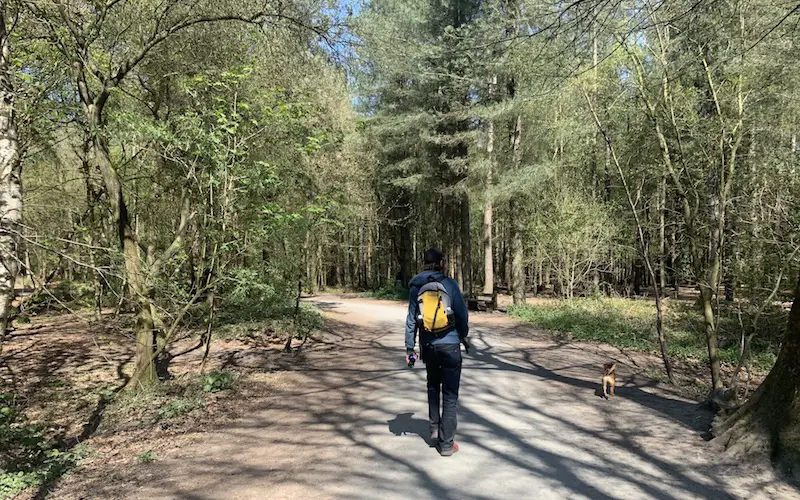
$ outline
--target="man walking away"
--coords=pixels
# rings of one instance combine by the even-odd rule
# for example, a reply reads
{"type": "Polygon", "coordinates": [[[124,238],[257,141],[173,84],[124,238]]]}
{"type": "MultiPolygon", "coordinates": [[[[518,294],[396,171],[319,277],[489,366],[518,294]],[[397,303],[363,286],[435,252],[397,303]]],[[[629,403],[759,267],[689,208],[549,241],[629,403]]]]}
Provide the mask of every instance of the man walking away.
{"type": "Polygon", "coordinates": [[[468,311],[458,284],[444,274],[445,262],[443,252],[434,248],[426,251],[424,255],[424,270],[410,281],[409,305],[405,331],[406,359],[407,364],[411,355],[415,355],[415,332],[419,332],[421,357],[426,367],[431,440],[437,443],[437,448],[442,456],[452,456],[459,449],[454,440],[457,424],[457,404],[462,362],[460,344],[468,336],[468,311]],[[440,414],[440,395],[442,400],[440,414]]]}

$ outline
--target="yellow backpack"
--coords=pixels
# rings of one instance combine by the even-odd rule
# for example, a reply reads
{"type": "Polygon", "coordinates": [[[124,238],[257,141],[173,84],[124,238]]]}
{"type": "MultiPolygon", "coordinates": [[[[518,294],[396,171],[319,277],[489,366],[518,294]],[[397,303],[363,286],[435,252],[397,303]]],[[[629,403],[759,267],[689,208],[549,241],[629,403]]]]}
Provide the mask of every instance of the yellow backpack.
{"type": "Polygon", "coordinates": [[[420,288],[417,297],[418,308],[417,313],[417,324],[421,332],[432,334],[439,336],[450,331],[454,323],[453,312],[451,306],[451,299],[445,288],[441,282],[432,279],[420,288]]]}

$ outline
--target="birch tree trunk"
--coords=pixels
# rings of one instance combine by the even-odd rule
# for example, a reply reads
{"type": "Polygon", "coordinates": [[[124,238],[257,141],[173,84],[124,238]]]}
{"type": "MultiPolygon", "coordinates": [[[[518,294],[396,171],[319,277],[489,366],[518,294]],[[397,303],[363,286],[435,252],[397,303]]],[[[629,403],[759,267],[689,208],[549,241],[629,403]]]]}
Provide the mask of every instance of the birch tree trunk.
{"type": "Polygon", "coordinates": [[[19,267],[19,245],[18,230],[22,214],[21,163],[18,133],[14,115],[14,101],[15,95],[11,77],[11,49],[7,24],[6,2],[1,2],[0,7],[0,323],[0,349],[2,349],[2,342],[13,314],[11,303],[14,298],[14,286],[19,267]]]}

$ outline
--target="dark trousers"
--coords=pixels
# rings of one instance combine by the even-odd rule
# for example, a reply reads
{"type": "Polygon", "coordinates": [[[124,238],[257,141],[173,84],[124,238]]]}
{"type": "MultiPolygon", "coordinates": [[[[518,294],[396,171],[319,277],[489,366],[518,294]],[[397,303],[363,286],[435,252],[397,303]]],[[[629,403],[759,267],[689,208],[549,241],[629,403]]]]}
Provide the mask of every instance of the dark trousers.
{"type": "Polygon", "coordinates": [[[429,345],[424,349],[423,360],[426,366],[429,410],[429,420],[432,432],[438,430],[440,446],[442,450],[452,448],[457,425],[457,404],[462,363],[460,344],[444,344],[442,345],[429,345]],[[441,399],[441,414],[440,411],[440,395],[441,399]]]}

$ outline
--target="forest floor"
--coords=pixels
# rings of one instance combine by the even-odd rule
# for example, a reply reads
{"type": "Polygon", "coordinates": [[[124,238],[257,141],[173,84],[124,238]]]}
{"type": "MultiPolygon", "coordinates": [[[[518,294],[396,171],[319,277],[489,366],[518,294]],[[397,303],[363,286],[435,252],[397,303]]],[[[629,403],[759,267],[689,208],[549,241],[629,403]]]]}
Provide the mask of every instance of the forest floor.
{"type": "MultiPolygon", "coordinates": [[[[78,436],[91,452],[72,473],[34,494],[56,498],[345,498],[349,499],[632,498],[800,498],[800,492],[774,475],[768,464],[729,462],[704,436],[713,417],[709,410],[658,381],[653,375],[660,370],[660,359],[640,352],[627,352],[602,344],[561,341],[500,314],[480,313],[470,316],[474,351],[464,357],[457,438],[462,450],[451,458],[442,458],[426,443],[427,420],[424,366],[409,370],[402,359],[404,304],[327,295],[310,300],[326,313],[326,330],[294,354],[280,354],[278,344],[256,346],[232,340],[213,343],[211,366],[235,371],[239,377],[236,390],[211,396],[182,422],[106,432],[95,424],[104,407],[86,395],[85,388],[112,388],[120,385],[132,350],[126,343],[80,324],[44,318],[17,332],[7,343],[0,365],[0,375],[15,382],[14,391],[29,395],[27,405],[45,412],[59,406],[42,403],[57,397],[71,407],[46,416],[60,425],[65,436],[78,436]],[[603,362],[618,362],[617,396],[607,401],[600,396],[599,378],[603,362]]],[[[191,376],[201,356],[199,350],[176,359],[171,369],[178,379],[191,376]]],[[[116,409],[115,417],[137,421],[136,405],[116,409]]]]}

